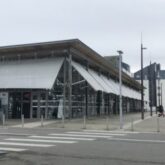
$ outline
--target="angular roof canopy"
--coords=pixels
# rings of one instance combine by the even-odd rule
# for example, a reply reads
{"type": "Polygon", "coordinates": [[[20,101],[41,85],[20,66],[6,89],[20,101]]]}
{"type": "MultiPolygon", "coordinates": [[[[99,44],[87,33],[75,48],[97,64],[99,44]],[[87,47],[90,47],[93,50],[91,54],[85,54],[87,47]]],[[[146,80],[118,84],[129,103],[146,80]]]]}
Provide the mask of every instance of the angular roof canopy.
{"type": "Polygon", "coordinates": [[[0,89],[47,89],[51,89],[53,86],[61,67],[64,60],[64,58],[51,58],[53,59],[42,60],[44,59],[36,60],[38,59],[32,60],[24,60],[16,61],[1,63],[0,66],[0,89]]]}
{"type": "MultiPolygon", "coordinates": [[[[89,66],[94,67],[98,67],[101,71],[109,73],[109,74],[117,80],[118,80],[118,70],[116,69],[112,66],[100,55],[82,42],[80,40],[76,39],[72,39],[70,40],[56,41],[50,42],[36,43],[20,45],[8,46],[0,47],[0,56],[1,60],[9,59],[14,58],[30,58],[35,56],[39,57],[40,56],[47,56],[52,54],[57,55],[55,54],[62,55],[66,55],[70,53],[72,54],[73,58],[75,58],[81,61],[82,61],[82,59],[86,60],[89,62],[89,66]]],[[[129,76],[127,74],[123,73],[122,79],[123,83],[127,84],[127,85],[132,87],[137,90],[141,90],[141,86],[140,83],[139,83],[129,76]]]]}

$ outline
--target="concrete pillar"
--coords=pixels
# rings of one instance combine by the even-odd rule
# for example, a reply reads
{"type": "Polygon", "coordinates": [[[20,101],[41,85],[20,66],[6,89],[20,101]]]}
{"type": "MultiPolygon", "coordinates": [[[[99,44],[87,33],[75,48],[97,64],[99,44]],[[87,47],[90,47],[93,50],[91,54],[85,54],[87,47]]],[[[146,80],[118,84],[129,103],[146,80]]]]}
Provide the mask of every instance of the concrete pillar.
{"type": "Polygon", "coordinates": [[[30,119],[34,118],[33,117],[33,92],[31,90],[31,94],[29,95],[31,95],[30,102],[30,119]]]}
{"type": "Polygon", "coordinates": [[[48,119],[48,90],[46,90],[46,100],[45,104],[46,102],[45,113],[45,119],[48,119]]]}
{"type": "Polygon", "coordinates": [[[41,93],[39,91],[37,94],[38,98],[38,102],[37,113],[37,118],[40,118],[41,113],[40,112],[40,97],[41,93]]]}
{"type": "Polygon", "coordinates": [[[73,55],[69,54],[69,58],[68,65],[69,63],[68,68],[69,66],[68,71],[68,81],[69,95],[69,117],[72,118],[73,117],[72,104],[72,56],[73,55]]]}
{"type": "Polygon", "coordinates": [[[63,119],[65,123],[66,111],[66,84],[67,86],[66,77],[66,58],[65,58],[63,66],[63,86],[64,84],[63,89],[63,119]]]}

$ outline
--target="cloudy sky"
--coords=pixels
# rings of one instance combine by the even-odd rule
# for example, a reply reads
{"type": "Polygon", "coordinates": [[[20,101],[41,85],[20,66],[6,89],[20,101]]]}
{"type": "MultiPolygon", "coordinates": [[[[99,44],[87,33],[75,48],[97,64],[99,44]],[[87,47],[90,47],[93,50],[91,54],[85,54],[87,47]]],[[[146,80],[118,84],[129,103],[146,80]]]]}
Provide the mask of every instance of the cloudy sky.
{"type": "Polygon", "coordinates": [[[37,42],[62,40],[65,39],[78,38],[93,49],[102,55],[115,55],[117,50],[124,50],[123,60],[131,65],[132,72],[140,69],[140,45],[141,31],[143,34],[143,45],[148,48],[144,52],[144,65],[148,65],[150,61],[154,62],[161,63],[162,69],[165,69],[165,0],[0,0],[0,46],[18,44],[37,42]]]}

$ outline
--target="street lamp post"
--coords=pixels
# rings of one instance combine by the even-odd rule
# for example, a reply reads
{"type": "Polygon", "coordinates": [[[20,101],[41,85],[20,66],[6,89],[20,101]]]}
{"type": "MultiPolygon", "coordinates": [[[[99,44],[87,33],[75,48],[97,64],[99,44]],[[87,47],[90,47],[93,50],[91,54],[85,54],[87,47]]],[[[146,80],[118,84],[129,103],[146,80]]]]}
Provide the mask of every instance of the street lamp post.
{"type": "Polygon", "coordinates": [[[143,50],[148,49],[142,46],[144,45],[141,43],[141,118],[143,121],[144,117],[144,93],[143,80],[144,76],[143,78],[144,75],[143,74],[143,50]]]}
{"type": "Polygon", "coordinates": [[[152,95],[153,91],[152,93],[153,88],[152,90],[153,86],[152,83],[152,79],[151,72],[152,74],[151,69],[151,65],[152,67],[151,62],[150,60],[149,74],[149,91],[150,105],[150,116],[154,115],[153,114],[152,110],[153,102],[153,93],[152,95]]]}
{"type": "Polygon", "coordinates": [[[120,129],[123,129],[123,118],[122,103],[122,56],[123,52],[120,50],[116,52],[120,53],[119,54],[119,81],[120,87],[119,91],[120,89],[119,94],[119,103],[120,117],[120,129]]]}
{"type": "Polygon", "coordinates": [[[161,105],[163,105],[163,101],[162,103],[163,99],[162,97],[163,97],[162,91],[163,93],[162,86],[162,82],[161,85],[161,105]]]}
{"type": "Polygon", "coordinates": [[[161,98],[161,93],[160,80],[160,74],[159,71],[157,76],[158,82],[158,88],[157,86],[158,90],[158,101],[160,107],[161,104],[161,100],[160,96],[161,98]]]}

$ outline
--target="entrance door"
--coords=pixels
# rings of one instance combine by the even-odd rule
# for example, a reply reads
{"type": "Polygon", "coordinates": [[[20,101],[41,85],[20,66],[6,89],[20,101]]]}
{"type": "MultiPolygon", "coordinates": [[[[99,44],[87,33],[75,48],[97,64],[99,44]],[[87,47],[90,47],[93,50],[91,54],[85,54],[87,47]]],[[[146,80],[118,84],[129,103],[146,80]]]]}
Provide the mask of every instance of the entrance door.
{"type": "Polygon", "coordinates": [[[23,92],[23,98],[22,109],[22,113],[23,113],[25,118],[30,118],[30,108],[31,94],[30,92],[23,92]]]}
{"type": "Polygon", "coordinates": [[[30,118],[30,103],[26,102],[23,102],[23,110],[24,118],[30,118]]]}
{"type": "Polygon", "coordinates": [[[21,103],[19,102],[15,102],[14,101],[13,106],[12,118],[17,119],[21,117],[21,103]]]}
{"type": "Polygon", "coordinates": [[[11,113],[11,117],[14,119],[20,118],[21,116],[21,93],[19,92],[11,92],[9,96],[9,110],[11,113]]]}

